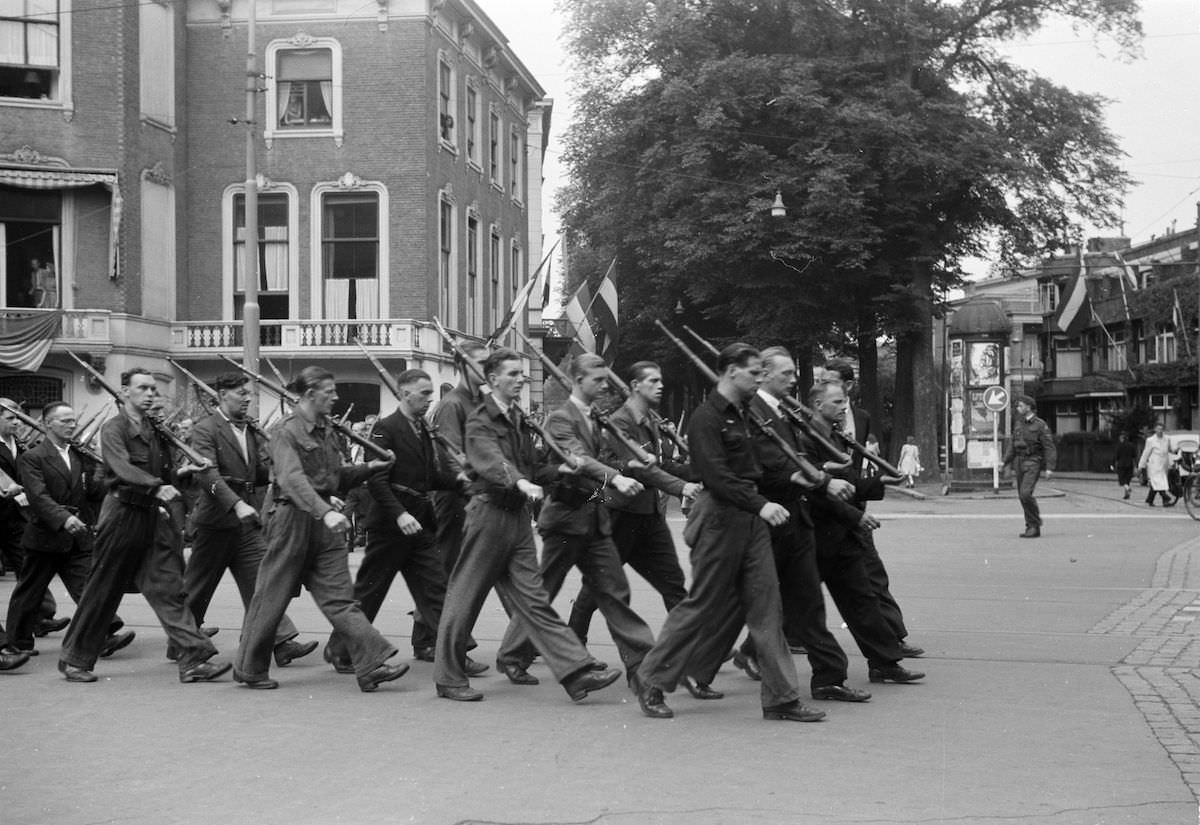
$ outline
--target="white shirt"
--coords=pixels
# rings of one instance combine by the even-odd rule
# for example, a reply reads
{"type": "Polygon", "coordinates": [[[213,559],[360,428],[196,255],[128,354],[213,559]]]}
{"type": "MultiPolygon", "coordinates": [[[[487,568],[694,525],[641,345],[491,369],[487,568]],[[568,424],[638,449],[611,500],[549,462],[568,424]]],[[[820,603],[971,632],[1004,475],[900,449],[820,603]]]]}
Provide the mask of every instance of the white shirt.
{"type": "Polygon", "coordinates": [[[853,409],[850,404],[847,404],[843,420],[841,429],[844,435],[851,441],[857,442],[855,423],[853,413],[853,409]]]}
{"type": "Polygon", "coordinates": [[[775,415],[779,417],[781,401],[770,393],[760,388],[757,391],[757,395],[767,404],[775,415]]]}
{"type": "Polygon", "coordinates": [[[229,423],[235,439],[239,446],[247,466],[252,466],[248,452],[247,431],[247,426],[244,424],[240,426],[225,415],[223,411],[218,410],[222,417],[229,423]]]}
{"type": "Polygon", "coordinates": [[[71,470],[70,447],[65,445],[61,447],[54,443],[55,447],[67,468],[68,472],[71,470]]]}

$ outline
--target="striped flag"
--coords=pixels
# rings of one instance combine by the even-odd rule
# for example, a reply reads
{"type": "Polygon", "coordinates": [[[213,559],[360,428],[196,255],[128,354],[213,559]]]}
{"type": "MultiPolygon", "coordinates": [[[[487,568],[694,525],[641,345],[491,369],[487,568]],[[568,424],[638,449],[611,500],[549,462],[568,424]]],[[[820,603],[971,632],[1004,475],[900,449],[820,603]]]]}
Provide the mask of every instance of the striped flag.
{"type": "Polygon", "coordinates": [[[618,297],[615,280],[615,272],[616,258],[614,257],[600,283],[588,313],[595,321],[598,328],[597,343],[598,347],[597,354],[607,359],[614,355],[618,340],[619,331],[618,322],[618,297]]]}
{"type": "MultiPolygon", "coordinates": [[[[489,346],[493,345],[497,342],[503,341],[521,313],[525,308],[531,295],[536,291],[541,295],[540,286],[548,276],[549,268],[548,264],[561,239],[558,239],[545,255],[534,274],[526,283],[521,286],[510,307],[497,329],[490,335],[487,342],[489,346]]],[[[513,272],[510,277],[519,278],[519,273],[513,272]]]]}
{"type": "Polygon", "coordinates": [[[13,369],[32,372],[38,371],[62,325],[63,312],[59,310],[48,312],[34,310],[26,314],[16,313],[0,319],[0,363],[13,369]]]}
{"type": "Polygon", "coordinates": [[[1174,304],[1173,307],[1173,321],[1175,329],[1175,339],[1183,338],[1186,349],[1189,357],[1191,356],[1190,336],[1190,331],[1186,325],[1177,290],[1173,289],[1174,304]]]}
{"type": "Polygon", "coordinates": [[[1125,315],[1127,323],[1132,321],[1127,294],[1129,289],[1137,289],[1138,282],[1136,273],[1133,267],[1126,263],[1118,251],[1112,254],[1123,271],[1119,280],[1125,315]]]}
{"type": "Polygon", "coordinates": [[[589,322],[587,309],[591,304],[591,295],[586,282],[582,282],[564,308],[564,316],[575,329],[575,340],[571,348],[572,355],[578,352],[596,352],[596,339],[589,322]]]}
{"type": "Polygon", "coordinates": [[[1085,329],[1092,314],[1086,286],[1086,266],[1082,247],[1079,248],[1079,270],[1067,284],[1053,320],[1052,328],[1065,334],[1069,337],[1076,337],[1085,329]]]}

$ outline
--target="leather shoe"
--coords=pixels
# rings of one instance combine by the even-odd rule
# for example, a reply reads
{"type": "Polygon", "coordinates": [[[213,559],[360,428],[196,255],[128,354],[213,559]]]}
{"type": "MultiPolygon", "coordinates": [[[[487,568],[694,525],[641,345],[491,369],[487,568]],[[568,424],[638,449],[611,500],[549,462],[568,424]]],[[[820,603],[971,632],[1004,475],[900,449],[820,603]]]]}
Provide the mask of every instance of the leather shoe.
{"type": "Polygon", "coordinates": [[[32,657],[40,655],[40,651],[35,648],[14,648],[13,651],[27,654],[32,657]]]}
{"type": "Polygon", "coordinates": [[[725,698],[723,693],[712,688],[709,684],[701,683],[693,677],[688,676],[683,678],[683,684],[692,697],[699,700],[717,700],[725,698]]]}
{"type": "Polygon", "coordinates": [[[470,677],[476,677],[485,673],[490,669],[487,664],[474,660],[468,656],[464,660],[463,668],[464,672],[470,677]]]}
{"type": "Polygon", "coordinates": [[[51,617],[52,618],[41,619],[35,627],[34,635],[37,637],[44,637],[50,633],[58,632],[66,628],[70,622],[70,618],[61,617],[57,618],[51,617]]]}
{"type": "Polygon", "coordinates": [[[606,662],[598,660],[593,660],[589,666],[588,664],[588,669],[595,671],[604,671],[610,669],[606,662]]]}
{"type": "Polygon", "coordinates": [[[869,668],[869,681],[873,683],[882,683],[886,682],[907,683],[917,681],[925,677],[924,673],[908,670],[897,663],[890,666],[878,668],[869,668]]]}
{"type": "Polygon", "coordinates": [[[135,631],[126,631],[110,634],[105,640],[100,653],[100,658],[107,658],[111,656],[116,652],[128,646],[135,639],[136,635],[135,631]]]}
{"type": "Polygon", "coordinates": [[[662,689],[652,685],[645,685],[639,690],[637,696],[643,714],[651,718],[669,719],[674,717],[674,713],[665,703],[662,689]]]}
{"type": "Polygon", "coordinates": [[[762,677],[761,670],[755,658],[738,651],[733,655],[733,664],[744,671],[749,678],[755,681],[761,681],[762,677]]]}
{"type": "Polygon", "coordinates": [[[621,670],[609,670],[599,671],[588,669],[584,669],[573,674],[564,680],[562,684],[572,701],[580,701],[586,698],[589,693],[608,687],[620,678],[621,670]]]}
{"type": "Polygon", "coordinates": [[[766,707],[762,710],[763,718],[767,720],[805,722],[816,722],[825,718],[825,712],[806,706],[798,700],[794,700],[785,704],[766,707]]]}
{"type": "Polygon", "coordinates": [[[0,650],[0,671],[13,670],[18,668],[28,662],[30,655],[30,651],[20,651],[9,648],[0,650]]]}
{"type": "Polygon", "coordinates": [[[1028,527],[1023,533],[1019,534],[1019,537],[1024,538],[1035,538],[1040,537],[1040,528],[1034,527],[1028,527]]]}
{"type": "Polygon", "coordinates": [[[863,690],[848,687],[843,684],[817,686],[812,689],[812,698],[816,700],[829,700],[849,702],[866,702],[871,698],[871,694],[863,690]]]}
{"type": "Polygon", "coordinates": [[[464,702],[468,702],[481,701],[485,697],[483,693],[468,686],[459,687],[436,685],[436,692],[438,697],[445,698],[455,701],[464,702]]]}
{"type": "Polygon", "coordinates": [[[256,680],[252,680],[247,678],[235,670],[233,673],[233,680],[238,683],[255,690],[272,690],[279,688],[279,682],[270,678],[265,678],[256,680]]]}
{"type": "Polygon", "coordinates": [[[68,682],[87,683],[95,682],[99,679],[91,670],[83,668],[72,666],[60,660],[58,664],[58,671],[63,674],[68,682]]]}
{"type": "Polygon", "coordinates": [[[323,658],[328,663],[340,674],[352,674],[356,672],[353,663],[347,659],[335,658],[332,651],[327,644],[323,651],[323,658]]]}
{"type": "Polygon", "coordinates": [[[515,662],[507,662],[497,660],[497,669],[507,677],[512,684],[519,685],[530,686],[539,684],[540,680],[528,673],[525,667],[515,662]]]}
{"type": "Polygon", "coordinates": [[[214,662],[209,661],[196,664],[181,670],[179,674],[180,683],[188,683],[214,681],[226,673],[232,668],[232,664],[225,662],[214,662]]]}
{"type": "Polygon", "coordinates": [[[220,627],[201,627],[200,632],[204,635],[210,638],[216,636],[220,631],[220,627]]]}
{"type": "Polygon", "coordinates": [[[413,657],[415,660],[433,663],[435,660],[435,647],[422,647],[420,648],[414,648],[413,657]]]}
{"type": "Polygon", "coordinates": [[[904,658],[915,658],[923,656],[925,652],[924,649],[902,642],[901,642],[899,646],[904,658]]]}
{"type": "Polygon", "coordinates": [[[300,642],[289,640],[275,646],[273,651],[275,663],[281,667],[287,666],[294,660],[311,654],[318,646],[317,641],[300,642]]]}
{"type": "Polygon", "coordinates": [[[398,679],[408,672],[410,665],[402,663],[395,665],[382,664],[366,675],[357,677],[358,686],[362,692],[373,692],[380,684],[398,679]]]}

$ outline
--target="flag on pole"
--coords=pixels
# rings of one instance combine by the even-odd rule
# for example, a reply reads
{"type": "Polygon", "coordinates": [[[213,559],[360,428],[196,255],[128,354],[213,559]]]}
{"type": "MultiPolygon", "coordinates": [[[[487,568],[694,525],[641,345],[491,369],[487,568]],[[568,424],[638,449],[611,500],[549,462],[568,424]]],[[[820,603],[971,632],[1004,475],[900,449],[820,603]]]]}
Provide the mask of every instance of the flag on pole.
{"type": "Polygon", "coordinates": [[[571,354],[577,354],[581,352],[596,352],[596,340],[588,318],[587,307],[591,305],[591,295],[586,282],[582,282],[564,308],[564,316],[574,328],[574,341],[571,347],[571,354]]]}
{"type": "Polygon", "coordinates": [[[1094,313],[1090,312],[1091,306],[1086,287],[1086,266],[1082,247],[1079,249],[1079,269],[1067,284],[1053,320],[1052,328],[1065,334],[1069,337],[1076,337],[1085,329],[1090,318],[1094,313]]]}
{"type": "MultiPolygon", "coordinates": [[[[561,239],[558,239],[544,257],[533,275],[520,289],[515,297],[511,306],[498,327],[489,337],[487,342],[489,346],[504,340],[520,314],[525,308],[531,294],[536,291],[541,294],[539,287],[549,271],[548,264],[561,239]]],[[[519,273],[513,272],[512,277],[518,277],[519,273]]]]}
{"type": "Polygon", "coordinates": [[[1119,279],[1124,310],[1127,323],[1131,323],[1132,319],[1127,294],[1129,289],[1137,289],[1137,276],[1134,268],[1127,264],[1119,252],[1113,252],[1114,257],[1121,268],[1122,274],[1119,279]]]}
{"type": "Polygon", "coordinates": [[[13,369],[31,372],[38,372],[55,338],[60,332],[63,321],[63,314],[61,310],[45,313],[36,310],[27,314],[15,313],[0,319],[0,363],[13,369]]]}
{"type": "Polygon", "coordinates": [[[1182,337],[1184,341],[1188,357],[1191,358],[1191,352],[1190,341],[1191,335],[1186,325],[1177,290],[1173,289],[1174,302],[1173,309],[1173,321],[1175,329],[1175,336],[1176,340],[1182,337]]]}
{"type": "Polygon", "coordinates": [[[597,354],[607,359],[614,355],[618,339],[618,296],[615,281],[615,272],[616,258],[614,257],[600,283],[597,291],[593,297],[588,313],[590,317],[595,319],[598,330],[597,339],[597,354]]]}

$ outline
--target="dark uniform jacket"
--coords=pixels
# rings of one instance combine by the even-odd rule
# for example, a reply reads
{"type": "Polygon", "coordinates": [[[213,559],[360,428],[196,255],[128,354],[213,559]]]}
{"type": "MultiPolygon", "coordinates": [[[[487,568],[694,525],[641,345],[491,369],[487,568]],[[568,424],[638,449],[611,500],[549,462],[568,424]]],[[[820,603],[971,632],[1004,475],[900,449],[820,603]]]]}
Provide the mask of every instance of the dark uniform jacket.
{"type": "Polygon", "coordinates": [[[605,503],[611,508],[631,513],[644,515],[662,513],[665,508],[664,494],[677,497],[682,496],[684,483],[696,478],[689,464],[672,460],[665,450],[661,434],[648,415],[636,410],[632,402],[628,401],[609,415],[609,421],[624,435],[658,460],[656,465],[646,468],[628,468],[628,462],[635,457],[624,445],[611,437],[607,441],[617,466],[627,467],[623,472],[642,483],[646,489],[633,496],[626,496],[609,487],[606,491],[605,503]]]}
{"type": "Polygon", "coordinates": [[[72,550],[76,537],[63,529],[67,519],[73,514],[89,525],[96,524],[96,505],[104,491],[96,478],[94,463],[73,449],[69,451],[70,469],[64,462],[62,456],[48,437],[21,455],[19,462],[21,474],[29,504],[30,518],[25,528],[22,545],[27,550],[64,553],[72,550]]]}
{"type": "MultiPolygon", "coordinates": [[[[433,412],[433,424],[437,429],[438,433],[450,443],[458,453],[465,454],[464,446],[466,422],[472,411],[478,407],[483,399],[483,395],[471,391],[460,385],[451,390],[439,402],[433,412]]],[[[453,456],[447,451],[441,451],[441,470],[452,475],[465,468],[454,466],[453,456]]]]}
{"type": "Polygon", "coordinates": [[[524,479],[536,484],[545,484],[557,477],[557,467],[542,460],[537,453],[529,429],[521,418],[519,427],[514,427],[511,420],[492,396],[488,395],[467,419],[465,430],[465,453],[475,477],[470,487],[470,493],[505,509],[516,510],[524,505],[525,497],[517,488],[517,481],[524,479]]]}
{"type": "Polygon", "coordinates": [[[377,422],[371,437],[383,449],[392,451],[397,457],[389,471],[373,474],[366,483],[371,496],[364,523],[367,528],[399,531],[396,521],[404,513],[409,513],[420,522],[424,529],[431,531],[436,528],[433,506],[427,493],[436,489],[457,489],[456,477],[439,462],[436,448],[424,419],[409,419],[402,411],[398,410],[377,422]]]}
{"type": "MultiPolygon", "coordinates": [[[[22,485],[19,466],[19,459],[24,451],[17,441],[17,446],[15,456],[9,449],[6,442],[0,441],[0,471],[9,477],[14,485],[22,485]]],[[[12,497],[0,499],[0,525],[11,519],[22,519],[20,508],[12,497]]]]}
{"type": "Polygon", "coordinates": [[[688,442],[693,466],[707,493],[718,502],[757,515],[768,501],[757,489],[764,473],[757,457],[745,412],[714,389],[694,413],[688,429],[688,442]]]}
{"type": "Polygon", "coordinates": [[[366,464],[347,465],[343,463],[342,443],[330,423],[323,418],[313,421],[308,420],[299,412],[294,410],[284,418],[273,432],[269,448],[272,464],[274,495],[320,520],[332,509],[330,497],[365,481],[371,473],[366,464]]]}
{"type": "MultiPolygon", "coordinates": [[[[809,527],[813,525],[805,489],[790,480],[798,468],[795,464],[772,438],[760,432],[751,424],[758,458],[763,468],[763,479],[759,486],[763,494],[770,500],[784,505],[803,524],[809,527]]],[[[774,409],[759,393],[751,399],[750,411],[770,425],[797,453],[808,457],[812,446],[795,428],[788,418],[774,409]]],[[[824,497],[830,479],[827,474],[821,485],[810,492],[813,497],[824,497]]],[[[819,466],[822,460],[810,458],[813,464],[819,466]]]]}
{"type": "Polygon", "coordinates": [[[599,425],[589,414],[584,412],[572,397],[547,416],[544,427],[549,434],[564,450],[578,459],[581,465],[577,474],[562,478],[553,488],[539,515],[538,528],[543,533],[556,533],[568,535],[611,535],[611,525],[607,510],[602,503],[603,493],[619,470],[601,461],[600,456],[607,452],[599,425]]]}
{"type": "Polygon", "coordinates": [[[239,500],[258,508],[261,504],[258,491],[268,483],[270,463],[267,440],[254,426],[246,426],[246,451],[250,460],[246,459],[229,420],[218,411],[198,422],[194,427],[192,445],[198,453],[213,463],[217,473],[209,473],[196,480],[201,493],[192,519],[196,526],[217,529],[238,527],[240,522],[235,513],[235,505],[239,500]]]}
{"type": "Polygon", "coordinates": [[[104,423],[101,429],[101,454],[109,473],[110,483],[115,491],[150,497],[161,485],[171,483],[175,478],[168,442],[154,430],[148,419],[144,418],[140,425],[136,423],[123,410],[104,423]]]}
{"type": "Polygon", "coordinates": [[[1014,422],[1011,441],[1004,455],[1003,464],[1007,466],[1015,461],[1040,461],[1041,469],[1054,471],[1056,464],[1056,449],[1050,429],[1044,420],[1035,415],[1027,419],[1019,419],[1014,422]]]}
{"type": "MultiPolygon", "coordinates": [[[[826,495],[814,495],[809,498],[815,526],[814,530],[819,547],[845,547],[848,539],[854,539],[860,529],[859,525],[866,508],[866,502],[883,499],[885,490],[883,483],[878,477],[863,478],[858,470],[859,462],[855,459],[849,466],[831,473],[833,477],[852,482],[855,488],[855,498],[849,502],[826,495]]],[[[818,456],[818,464],[834,457],[822,453],[813,443],[814,455],[818,456]]],[[[814,418],[812,425],[823,432],[828,429],[827,425],[814,418]]]]}

